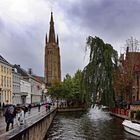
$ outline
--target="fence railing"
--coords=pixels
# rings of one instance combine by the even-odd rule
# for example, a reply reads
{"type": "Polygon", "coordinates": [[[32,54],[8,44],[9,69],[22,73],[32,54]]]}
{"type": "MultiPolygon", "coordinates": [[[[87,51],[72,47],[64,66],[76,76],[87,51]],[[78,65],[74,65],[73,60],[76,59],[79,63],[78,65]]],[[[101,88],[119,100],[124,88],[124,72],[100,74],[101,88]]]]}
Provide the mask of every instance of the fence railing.
{"type": "Polygon", "coordinates": [[[113,113],[115,113],[120,115],[129,116],[129,110],[125,109],[117,108],[113,108],[109,110],[113,113]]]}

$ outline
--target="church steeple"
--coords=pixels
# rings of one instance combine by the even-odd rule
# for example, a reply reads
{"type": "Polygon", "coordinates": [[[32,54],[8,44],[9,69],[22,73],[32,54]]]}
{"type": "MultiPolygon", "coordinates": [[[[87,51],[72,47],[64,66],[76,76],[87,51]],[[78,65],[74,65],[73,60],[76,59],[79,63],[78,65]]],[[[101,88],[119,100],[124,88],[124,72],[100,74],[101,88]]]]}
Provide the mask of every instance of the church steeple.
{"type": "Polygon", "coordinates": [[[57,44],[59,47],[59,42],[58,33],[57,36],[57,44]]]}
{"type": "Polygon", "coordinates": [[[49,35],[49,43],[55,43],[55,34],[54,25],[53,16],[53,12],[51,12],[50,26],[49,35]]]}
{"type": "Polygon", "coordinates": [[[47,33],[46,35],[45,41],[46,45],[48,42],[47,37],[47,33]]]}
{"type": "Polygon", "coordinates": [[[61,82],[61,63],[60,56],[61,58],[60,53],[59,43],[58,34],[56,37],[55,34],[54,23],[53,18],[53,14],[51,11],[50,24],[49,35],[46,34],[45,43],[45,55],[44,59],[45,57],[44,72],[45,82],[48,87],[49,85],[49,87],[53,85],[57,82],[61,82]]]}

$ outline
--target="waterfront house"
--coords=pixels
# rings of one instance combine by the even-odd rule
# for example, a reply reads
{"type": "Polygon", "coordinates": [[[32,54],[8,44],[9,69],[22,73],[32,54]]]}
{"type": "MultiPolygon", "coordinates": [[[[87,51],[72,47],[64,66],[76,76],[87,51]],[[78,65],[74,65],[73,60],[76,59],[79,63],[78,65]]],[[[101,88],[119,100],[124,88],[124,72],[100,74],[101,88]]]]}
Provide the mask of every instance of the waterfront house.
{"type": "Polygon", "coordinates": [[[0,105],[9,103],[12,103],[12,66],[5,58],[0,55],[0,105]]]}
{"type": "MultiPolygon", "coordinates": [[[[20,65],[16,65],[15,63],[14,68],[16,68],[18,73],[20,73],[22,77],[22,81],[21,84],[24,83],[26,85],[28,85],[28,93],[27,91],[25,96],[25,92],[22,92],[23,94],[22,96],[24,96],[24,98],[26,97],[26,102],[25,100],[24,102],[26,103],[30,103],[35,104],[39,102],[41,102],[42,94],[41,83],[37,80],[36,80],[32,74],[32,70],[30,69],[29,68],[28,72],[22,68],[21,69],[20,65]],[[29,86],[30,87],[30,91],[29,88],[29,86]],[[27,83],[28,81],[28,84],[27,83]],[[29,85],[30,83],[30,86],[29,85]]],[[[25,99],[23,99],[24,101],[25,99]]]]}
{"type": "Polygon", "coordinates": [[[140,52],[131,52],[130,53],[129,48],[127,48],[126,55],[122,54],[120,58],[119,73],[119,75],[117,81],[118,82],[116,88],[116,99],[119,99],[123,104],[123,102],[128,104],[129,105],[133,104],[133,102],[140,100],[140,52]]]}

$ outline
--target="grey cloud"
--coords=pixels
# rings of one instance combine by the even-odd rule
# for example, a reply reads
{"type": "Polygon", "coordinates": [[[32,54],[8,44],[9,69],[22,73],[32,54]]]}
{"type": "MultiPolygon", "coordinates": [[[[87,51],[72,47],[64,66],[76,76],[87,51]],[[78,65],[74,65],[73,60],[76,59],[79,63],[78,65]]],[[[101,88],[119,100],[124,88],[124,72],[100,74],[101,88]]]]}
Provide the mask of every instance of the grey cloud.
{"type": "MultiPolygon", "coordinates": [[[[86,44],[86,37],[89,35],[95,35],[100,37],[107,42],[112,44],[119,50],[120,45],[125,43],[125,40],[132,35],[139,39],[140,33],[139,29],[140,21],[139,15],[140,11],[140,0],[77,0],[73,1],[69,0],[55,0],[50,2],[53,6],[54,12],[54,25],[55,23],[56,34],[58,33],[60,41],[61,62],[62,72],[62,77],[67,73],[73,74],[78,68],[82,69],[86,63],[84,60],[85,53],[84,52],[84,48],[86,44]],[[61,27],[61,22],[65,22],[67,31],[65,31],[62,26],[60,29],[57,25],[59,22],[61,27]],[[59,14],[63,16],[63,21],[55,21],[59,14]]],[[[34,73],[39,75],[43,75],[45,41],[44,43],[46,32],[48,35],[49,28],[50,13],[42,14],[37,14],[40,12],[42,13],[44,6],[40,5],[41,9],[35,13],[35,9],[32,13],[33,19],[40,19],[32,23],[29,19],[28,15],[23,16],[28,19],[25,23],[21,23],[17,18],[15,22],[13,18],[8,21],[9,18],[4,20],[4,17],[0,17],[0,50],[2,55],[13,64],[15,63],[20,64],[26,69],[30,67],[33,68],[34,73]],[[42,18],[38,16],[43,15],[42,18]],[[30,23],[26,22],[29,20],[30,23]]],[[[47,0],[46,2],[46,8],[48,5],[47,0]]]]}
{"type": "Polygon", "coordinates": [[[0,34],[1,38],[0,40],[1,44],[1,52],[5,57],[8,60],[13,64],[19,64],[24,68],[26,69],[30,67],[34,69],[32,70],[37,74],[43,75],[43,51],[44,51],[43,47],[44,47],[42,43],[41,42],[41,37],[38,31],[36,30],[29,30],[24,32],[20,32],[14,28],[14,29],[8,31],[4,29],[3,30],[0,34]],[[42,44],[42,46],[40,45],[42,44]]]}
{"type": "Polygon", "coordinates": [[[5,25],[1,18],[0,19],[0,33],[3,29],[4,27],[5,29],[5,25]]]}
{"type": "MultiPolygon", "coordinates": [[[[90,31],[88,32],[92,35],[100,35],[104,37],[106,39],[112,41],[117,41],[123,39],[127,39],[128,36],[135,35],[140,35],[138,32],[140,23],[139,12],[140,14],[140,1],[136,0],[103,0],[99,2],[95,2],[95,0],[81,0],[78,4],[74,3],[70,6],[64,7],[65,9],[65,14],[69,20],[70,24],[72,23],[78,26],[81,26],[82,29],[83,27],[85,31],[90,31]]],[[[60,7],[61,6],[65,5],[62,3],[60,3],[60,7]]]]}

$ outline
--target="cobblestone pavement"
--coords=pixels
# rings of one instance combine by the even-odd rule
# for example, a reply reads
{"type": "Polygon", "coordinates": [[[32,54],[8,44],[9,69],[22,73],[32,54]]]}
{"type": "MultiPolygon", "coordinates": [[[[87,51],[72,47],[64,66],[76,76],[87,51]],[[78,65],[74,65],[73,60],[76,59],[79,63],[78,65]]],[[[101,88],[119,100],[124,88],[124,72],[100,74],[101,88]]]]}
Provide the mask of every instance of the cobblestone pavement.
{"type": "MultiPolygon", "coordinates": [[[[40,108],[40,112],[38,112],[38,107],[32,108],[30,114],[27,112],[25,116],[25,123],[32,123],[34,119],[34,122],[36,117],[37,119],[39,115],[40,116],[46,113],[46,109],[45,106],[41,106],[40,108]]],[[[5,117],[3,116],[3,112],[0,112],[0,135],[4,134],[5,132],[6,134],[6,128],[5,117]]],[[[17,127],[18,127],[17,124],[17,120],[16,119],[18,118],[15,118],[14,121],[14,128],[17,127]]],[[[10,129],[9,132],[11,129],[10,127],[10,129]]]]}

